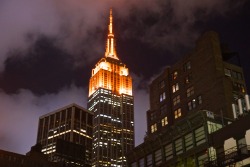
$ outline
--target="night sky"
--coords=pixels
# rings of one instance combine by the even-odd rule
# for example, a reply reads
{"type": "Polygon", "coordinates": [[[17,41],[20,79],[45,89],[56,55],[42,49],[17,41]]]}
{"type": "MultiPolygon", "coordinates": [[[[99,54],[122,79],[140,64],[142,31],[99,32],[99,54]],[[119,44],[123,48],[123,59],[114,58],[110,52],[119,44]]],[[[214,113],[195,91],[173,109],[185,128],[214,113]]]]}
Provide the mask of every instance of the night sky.
{"type": "Polygon", "coordinates": [[[218,32],[222,43],[233,51],[239,53],[240,61],[243,68],[248,87],[250,87],[250,31],[250,0],[244,0],[237,1],[229,0],[135,0],[43,0],[0,0],[0,149],[25,154],[36,141],[38,118],[42,115],[75,102],[85,108],[87,103],[88,83],[92,69],[99,59],[104,56],[108,24],[109,8],[113,7],[114,29],[118,56],[128,67],[133,78],[133,88],[135,99],[135,127],[136,145],[142,143],[146,130],[146,112],[149,108],[148,85],[166,66],[170,66],[192,50],[198,37],[203,33],[210,30],[218,32]]]}

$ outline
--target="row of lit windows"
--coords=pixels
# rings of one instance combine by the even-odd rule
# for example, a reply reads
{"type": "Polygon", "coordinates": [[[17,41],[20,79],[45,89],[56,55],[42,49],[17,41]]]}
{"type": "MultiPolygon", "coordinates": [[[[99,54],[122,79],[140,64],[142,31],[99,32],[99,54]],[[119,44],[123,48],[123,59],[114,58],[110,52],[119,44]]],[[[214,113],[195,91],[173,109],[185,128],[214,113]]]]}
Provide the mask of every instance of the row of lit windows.
{"type": "MultiPolygon", "coordinates": [[[[206,136],[205,131],[203,126],[199,128],[198,128],[182,137],[177,139],[171,143],[168,144],[148,155],[140,159],[136,162],[134,162],[129,166],[134,167],[151,167],[160,165],[163,162],[169,161],[175,157],[180,155],[189,150],[206,142],[206,136]]],[[[197,157],[199,165],[201,165],[206,159],[199,156],[197,157]]]]}
{"type": "MultiPolygon", "coordinates": [[[[168,119],[166,115],[165,117],[161,119],[161,126],[163,127],[167,125],[168,123],[168,119]]],[[[151,133],[153,133],[157,131],[157,123],[153,123],[155,124],[151,125],[151,133]]]]}
{"type": "MultiPolygon", "coordinates": [[[[174,113],[174,118],[176,119],[182,116],[181,108],[179,108],[175,110],[174,113]]],[[[161,125],[164,126],[166,126],[168,124],[168,120],[167,117],[164,117],[161,121],[161,125]]],[[[157,131],[157,123],[153,123],[155,124],[151,125],[151,133],[153,133],[157,131]]],[[[152,118],[151,116],[151,120],[154,120],[152,118]]]]}
{"type": "MultiPolygon", "coordinates": [[[[186,96],[189,97],[193,95],[194,93],[194,87],[192,86],[190,87],[186,90],[186,96]]],[[[180,102],[180,97],[179,95],[173,98],[173,104],[174,106],[180,102]]],[[[166,92],[162,92],[160,95],[159,100],[161,102],[165,100],[166,98],[166,92]]],[[[172,92],[174,93],[179,90],[179,86],[177,82],[176,85],[175,83],[172,87],[172,92]]]]}

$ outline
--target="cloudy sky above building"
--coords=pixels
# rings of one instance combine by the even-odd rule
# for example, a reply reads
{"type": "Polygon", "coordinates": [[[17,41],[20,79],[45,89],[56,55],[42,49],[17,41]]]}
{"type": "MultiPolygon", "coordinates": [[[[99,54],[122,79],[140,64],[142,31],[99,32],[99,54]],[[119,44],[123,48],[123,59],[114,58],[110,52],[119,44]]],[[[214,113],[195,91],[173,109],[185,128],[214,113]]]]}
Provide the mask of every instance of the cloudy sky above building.
{"type": "Polygon", "coordinates": [[[116,40],[116,45],[119,58],[127,65],[134,80],[136,146],[142,142],[146,131],[146,112],[149,108],[148,85],[154,77],[158,75],[165,66],[169,66],[191,51],[198,37],[206,31],[211,30],[218,32],[223,43],[227,44],[232,51],[238,51],[248,85],[250,81],[249,73],[250,37],[249,33],[250,25],[250,2],[246,0],[237,1],[229,0],[190,0],[186,1],[178,0],[73,0],[0,0],[0,149],[3,149],[20,153],[26,153],[35,142],[37,133],[37,126],[39,116],[74,102],[86,108],[87,100],[88,86],[91,70],[99,59],[104,56],[109,10],[112,6],[114,13],[114,29],[116,40]]]}

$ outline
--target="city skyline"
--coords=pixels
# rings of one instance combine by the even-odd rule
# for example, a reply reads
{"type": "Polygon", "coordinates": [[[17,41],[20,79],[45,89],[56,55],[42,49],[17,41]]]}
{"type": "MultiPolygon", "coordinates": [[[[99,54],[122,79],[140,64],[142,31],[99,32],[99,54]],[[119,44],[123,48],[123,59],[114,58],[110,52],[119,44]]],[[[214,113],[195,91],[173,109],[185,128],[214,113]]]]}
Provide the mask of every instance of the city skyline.
{"type": "Polygon", "coordinates": [[[159,1],[160,5],[152,1],[146,3],[142,1],[126,3],[122,1],[119,3],[111,1],[97,3],[85,2],[69,2],[63,1],[59,4],[58,2],[33,2],[29,0],[23,0],[23,2],[1,2],[2,8],[0,20],[2,26],[0,32],[3,36],[0,49],[1,54],[0,63],[1,70],[0,75],[0,95],[1,101],[0,116],[0,148],[21,153],[27,152],[31,146],[35,144],[35,138],[37,133],[38,117],[56,109],[74,102],[86,108],[87,96],[87,85],[90,75],[90,71],[96,61],[104,55],[107,15],[109,8],[113,6],[116,17],[116,21],[117,51],[122,61],[126,63],[131,72],[134,79],[135,109],[135,131],[136,145],[141,143],[146,130],[145,120],[149,102],[147,88],[149,82],[160,73],[163,67],[172,64],[191,51],[195,42],[202,33],[207,30],[214,30],[218,32],[223,42],[227,43],[233,50],[239,53],[246,78],[249,87],[249,57],[249,25],[248,21],[250,3],[246,1],[235,4],[230,1],[207,1],[201,2],[191,1],[186,4],[182,4],[178,1],[159,1]],[[167,4],[172,7],[173,11],[169,10],[161,11],[168,8],[167,4]],[[27,3],[31,6],[33,8],[27,8],[27,3]]]}

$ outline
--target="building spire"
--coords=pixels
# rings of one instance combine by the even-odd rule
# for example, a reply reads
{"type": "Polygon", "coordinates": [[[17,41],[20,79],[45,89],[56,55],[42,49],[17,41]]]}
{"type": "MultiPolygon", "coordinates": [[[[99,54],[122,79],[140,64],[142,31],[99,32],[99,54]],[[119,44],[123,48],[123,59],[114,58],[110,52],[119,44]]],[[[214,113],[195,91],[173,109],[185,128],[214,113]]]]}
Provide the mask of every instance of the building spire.
{"type": "Polygon", "coordinates": [[[116,59],[120,60],[119,59],[117,56],[115,46],[115,42],[113,30],[113,23],[112,8],[110,10],[109,23],[108,28],[109,30],[107,38],[107,42],[106,46],[105,57],[110,57],[116,59]]]}

